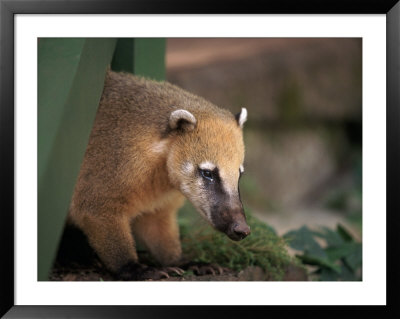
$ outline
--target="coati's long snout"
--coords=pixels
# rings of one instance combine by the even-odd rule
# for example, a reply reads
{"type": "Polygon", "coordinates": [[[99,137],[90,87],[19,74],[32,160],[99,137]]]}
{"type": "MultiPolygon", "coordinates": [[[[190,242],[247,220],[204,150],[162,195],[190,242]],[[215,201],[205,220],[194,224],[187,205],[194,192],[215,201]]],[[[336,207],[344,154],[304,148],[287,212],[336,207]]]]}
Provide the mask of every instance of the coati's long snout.
{"type": "Polygon", "coordinates": [[[181,125],[168,154],[167,165],[171,182],[183,193],[186,198],[190,200],[200,214],[215,228],[224,233],[233,240],[241,240],[250,234],[250,228],[247,224],[239,190],[239,180],[244,171],[244,149],[242,129],[247,117],[247,110],[243,107],[242,111],[228,121],[223,121],[216,115],[198,119],[187,110],[177,110],[172,112],[169,125],[171,129],[176,129],[181,125]]]}
{"type": "Polygon", "coordinates": [[[242,240],[250,234],[250,227],[248,226],[242,205],[236,208],[224,207],[215,207],[211,212],[212,222],[215,228],[224,233],[231,239],[237,241],[242,240]]]}

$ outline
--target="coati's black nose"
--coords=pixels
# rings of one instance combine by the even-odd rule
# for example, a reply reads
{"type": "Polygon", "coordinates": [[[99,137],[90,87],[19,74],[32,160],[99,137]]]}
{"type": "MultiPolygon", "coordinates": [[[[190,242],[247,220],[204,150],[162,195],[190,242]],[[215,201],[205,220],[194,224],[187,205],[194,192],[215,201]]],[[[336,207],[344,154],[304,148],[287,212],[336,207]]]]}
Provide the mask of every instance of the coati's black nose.
{"type": "Polygon", "coordinates": [[[245,223],[236,223],[233,227],[233,231],[236,236],[240,239],[242,239],[246,237],[250,234],[250,227],[245,223]]]}

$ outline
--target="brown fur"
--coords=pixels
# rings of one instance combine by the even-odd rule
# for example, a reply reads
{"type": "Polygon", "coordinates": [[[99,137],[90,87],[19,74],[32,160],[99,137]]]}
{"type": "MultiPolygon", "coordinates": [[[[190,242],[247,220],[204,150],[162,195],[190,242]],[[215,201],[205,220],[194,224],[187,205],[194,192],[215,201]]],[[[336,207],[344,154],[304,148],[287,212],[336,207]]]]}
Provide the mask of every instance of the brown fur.
{"type": "Polygon", "coordinates": [[[215,106],[209,102],[168,83],[160,83],[121,73],[116,73],[109,71],[106,78],[104,90],[74,192],[69,213],[69,221],[83,230],[92,246],[107,267],[117,272],[125,263],[138,262],[134,238],[143,243],[161,264],[174,264],[179,260],[181,253],[178,228],[176,218],[176,212],[183,203],[182,184],[186,184],[195,194],[195,179],[182,173],[182,164],[189,160],[193,163],[198,163],[212,159],[222,167],[226,178],[225,182],[236,188],[239,174],[238,169],[244,159],[244,149],[241,130],[232,114],[215,106]],[[168,124],[170,113],[178,109],[187,110],[195,116],[197,122],[193,129],[187,132],[171,129],[168,124]]]}

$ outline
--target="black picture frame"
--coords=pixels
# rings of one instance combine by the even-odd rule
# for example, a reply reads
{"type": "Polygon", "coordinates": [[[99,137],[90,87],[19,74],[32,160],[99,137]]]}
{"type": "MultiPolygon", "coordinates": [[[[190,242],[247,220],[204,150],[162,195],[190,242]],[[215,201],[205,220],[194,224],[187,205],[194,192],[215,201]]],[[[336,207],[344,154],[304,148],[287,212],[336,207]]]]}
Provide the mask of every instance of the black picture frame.
{"type": "Polygon", "coordinates": [[[399,147],[400,127],[400,77],[399,73],[400,39],[400,3],[396,0],[385,1],[381,0],[354,0],[344,1],[320,0],[290,0],[262,2],[247,1],[239,3],[208,1],[166,1],[144,0],[135,1],[113,0],[84,0],[22,1],[0,0],[1,37],[0,42],[1,47],[0,98],[0,177],[1,184],[0,233],[0,315],[10,318],[160,318],[168,317],[203,318],[207,316],[226,317],[245,317],[254,315],[258,312],[270,316],[294,315],[298,317],[318,315],[350,317],[359,316],[361,312],[366,312],[373,317],[386,318],[400,318],[396,289],[399,285],[399,278],[396,274],[396,251],[400,233],[397,231],[399,206],[396,196],[399,174],[397,165],[400,161],[399,147]],[[386,14],[387,30],[387,172],[387,306],[291,306],[287,307],[277,306],[243,306],[237,307],[215,306],[58,306],[18,306],[14,305],[14,135],[14,19],[16,14],[40,14],[38,13],[87,14],[116,14],[123,13],[182,14],[254,13],[275,14],[281,13],[290,14],[298,13],[317,14],[386,14]]]}

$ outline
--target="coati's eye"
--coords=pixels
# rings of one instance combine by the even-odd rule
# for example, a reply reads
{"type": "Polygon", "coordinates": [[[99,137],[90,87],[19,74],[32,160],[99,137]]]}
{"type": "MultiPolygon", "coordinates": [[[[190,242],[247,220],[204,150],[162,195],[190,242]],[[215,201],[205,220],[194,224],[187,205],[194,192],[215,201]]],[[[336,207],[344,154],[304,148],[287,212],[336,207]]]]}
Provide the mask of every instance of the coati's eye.
{"type": "Polygon", "coordinates": [[[202,177],[210,181],[213,181],[214,179],[212,171],[208,170],[204,170],[200,169],[200,174],[201,172],[202,177]]]}

